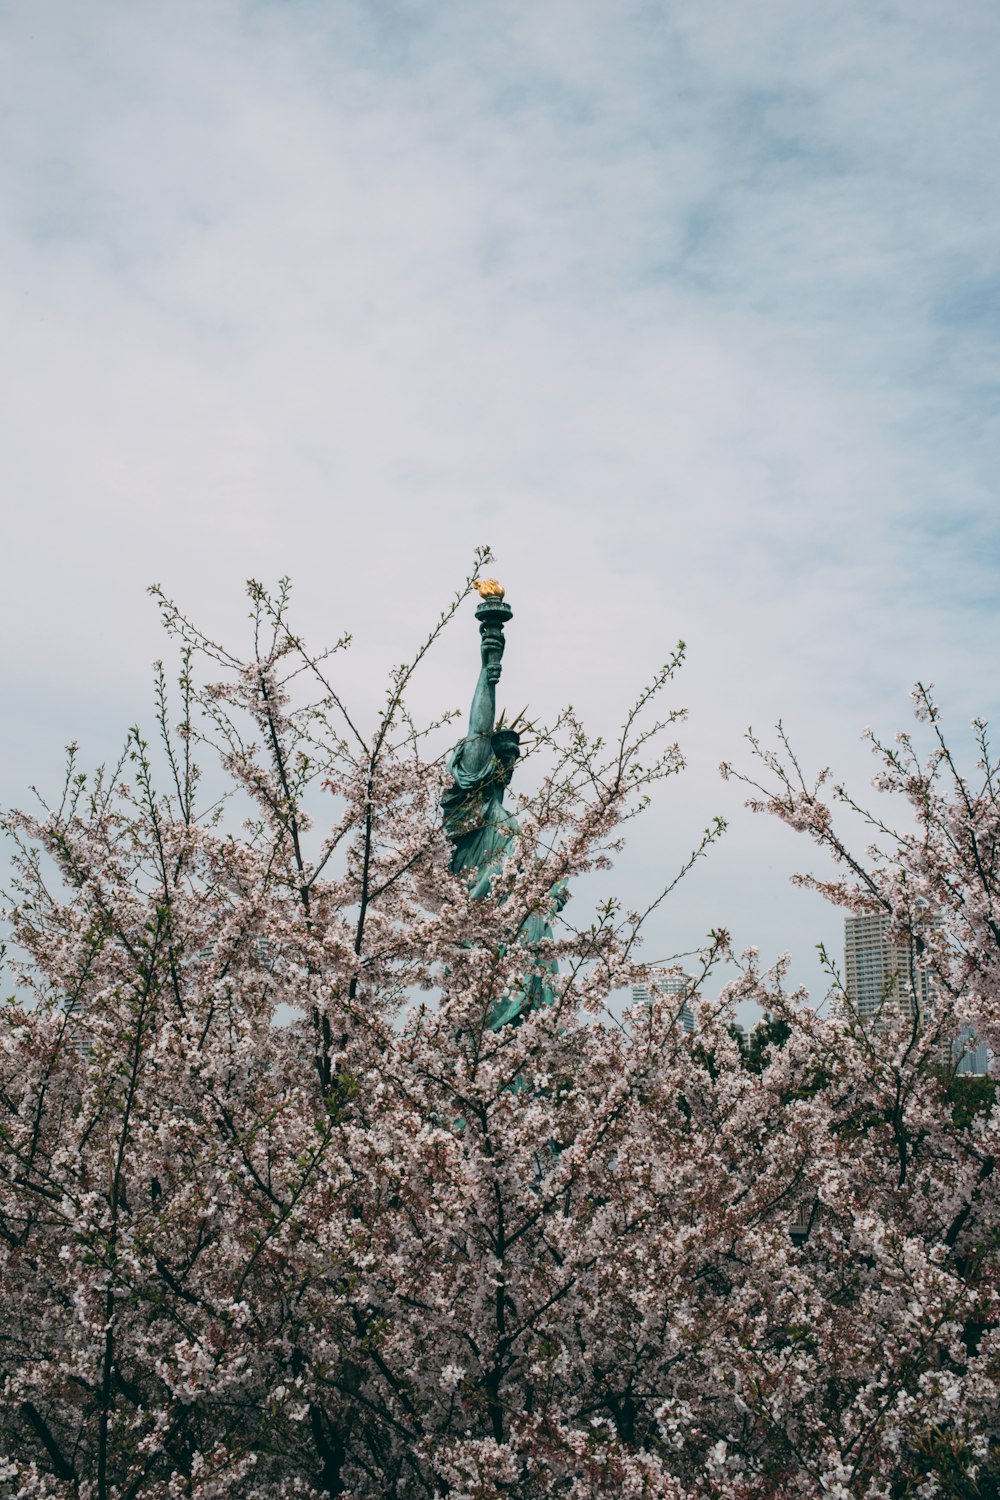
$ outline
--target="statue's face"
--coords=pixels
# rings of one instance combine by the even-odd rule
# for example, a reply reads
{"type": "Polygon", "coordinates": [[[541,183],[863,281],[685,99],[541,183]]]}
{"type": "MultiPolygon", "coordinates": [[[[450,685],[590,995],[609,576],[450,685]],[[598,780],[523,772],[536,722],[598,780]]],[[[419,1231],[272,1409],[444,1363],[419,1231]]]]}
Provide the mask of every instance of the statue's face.
{"type": "Polygon", "coordinates": [[[498,757],[505,786],[510,784],[517,758],[517,755],[509,755],[505,754],[498,757]]]}

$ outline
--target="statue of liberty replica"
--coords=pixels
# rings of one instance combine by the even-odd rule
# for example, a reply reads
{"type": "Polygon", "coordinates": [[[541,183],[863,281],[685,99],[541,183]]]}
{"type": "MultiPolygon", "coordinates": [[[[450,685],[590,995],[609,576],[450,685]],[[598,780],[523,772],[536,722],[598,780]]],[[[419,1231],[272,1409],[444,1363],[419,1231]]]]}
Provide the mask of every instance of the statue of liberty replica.
{"type": "MultiPolygon", "coordinates": [[[[514,613],[504,599],[504,589],[493,579],[476,583],[481,599],[476,611],[481,637],[481,669],[472,702],[468,733],[453,750],[447,767],[453,782],[442,798],[444,825],[454,848],[450,866],[455,875],[466,871],[473,899],[490,899],[493,878],[513,849],[519,824],[502,801],[520,754],[520,736],[515,727],[496,727],[496,691],[505,644],[504,627],[514,613]]],[[[494,1031],[509,1023],[518,1024],[525,1012],[553,1002],[553,992],[538,972],[525,976],[524,987],[502,999],[491,1012],[487,1022],[494,1031]]],[[[522,921],[514,941],[525,950],[525,969],[556,971],[556,961],[539,958],[536,945],[554,934],[547,915],[533,910],[522,921]]],[[[557,910],[565,903],[568,894],[561,885],[554,890],[557,910]]]]}

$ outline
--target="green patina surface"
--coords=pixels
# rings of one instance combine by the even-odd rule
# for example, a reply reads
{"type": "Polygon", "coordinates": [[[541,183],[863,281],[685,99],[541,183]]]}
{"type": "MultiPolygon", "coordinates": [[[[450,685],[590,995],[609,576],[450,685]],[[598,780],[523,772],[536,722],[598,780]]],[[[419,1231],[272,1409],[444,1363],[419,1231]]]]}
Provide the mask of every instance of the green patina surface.
{"type": "MultiPolygon", "coordinates": [[[[469,731],[452,752],[448,768],[453,782],[442,798],[445,828],[454,846],[451,867],[454,873],[468,872],[473,898],[490,899],[493,878],[512,852],[518,828],[515,816],[504,806],[503,798],[519,755],[519,734],[513,729],[496,728],[496,686],[499,681],[504,644],[504,625],[513,617],[509,606],[499,598],[483,598],[476,611],[481,637],[481,667],[470,714],[469,731]]],[[[523,987],[501,1000],[492,1010],[488,1024],[495,1030],[518,1019],[526,1010],[553,1002],[554,995],[540,973],[527,976],[523,987]]],[[[516,942],[526,950],[526,966],[556,973],[555,960],[539,960],[538,943],[554,935],[546,913],[529,912],[518,929],[516,942]]],[[[563,905],[568,895],[561,886],[556,893],[557,908],[563,905]]]]}

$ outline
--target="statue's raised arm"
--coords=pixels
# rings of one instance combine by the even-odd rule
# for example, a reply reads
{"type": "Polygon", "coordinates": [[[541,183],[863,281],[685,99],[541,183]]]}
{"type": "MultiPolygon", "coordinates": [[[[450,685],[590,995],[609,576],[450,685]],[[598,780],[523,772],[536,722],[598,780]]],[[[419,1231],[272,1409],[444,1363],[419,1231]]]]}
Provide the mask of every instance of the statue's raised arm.
{"type": "Polygon", "coordinates": [[[480,671],[471,706],[468,735],[456,746],[449,763],[452,785],[443,797],[444,823],[455,847],[451,868],[457,873],[462,869],[484,871],[504,857],[516,827],[512,816],[503,806],[503,796],[519,754],[519,736],[514,730],[496,729],[496,685],[499,680],[505,642],[503,629],[514,613],[504,599],[503,588],[494,580],[484,580],[476,585],[482,597],[475,613],[480,626],[480,671]]]}
{"type": "MultiPolygon", "coordinates": [[[[496,728],[495,696],[504,647],[504,627],[513,616],[496,581],[486,580],[476,585],[482,598],[475,612],[480,625],[481,668],[471,707],[468,735],[456,745],[448,764],[451,782],[442,799],[443,823],[453,846],[451,869],[456,875],[466,871],[474,899],[489,898],[494,876],[512,850],[518,827],[515,817],[502,803],[518,757],[520,736],[513,728],[496,728]]],[[[530,975],[492,1008],[487,1023],[496,1031],[535,1006],[552,1004],[553,992],[539,970],[556,974],[556,960],[539,956],[539,946],[552,938],[552,928],[546,911],[527,910],[518,924],[517,943],[525,948],[530,975]]],[[[552,892],[557,910],[567,896],[561,885],[552,892]]]]}
{"type": "MultiPolygon", "coordinates": [[[[471,706],[468,737],[466,741],[465,768],[472,773],[485,769],[493,753],[492,740],[495,726],[496,704],[496,687],[501,675],[501,661],[505,644],[503,622],[481,621],[481,667],[471,706]]],[[[509,619],[511,612],[506,605],[509,619]]]]}

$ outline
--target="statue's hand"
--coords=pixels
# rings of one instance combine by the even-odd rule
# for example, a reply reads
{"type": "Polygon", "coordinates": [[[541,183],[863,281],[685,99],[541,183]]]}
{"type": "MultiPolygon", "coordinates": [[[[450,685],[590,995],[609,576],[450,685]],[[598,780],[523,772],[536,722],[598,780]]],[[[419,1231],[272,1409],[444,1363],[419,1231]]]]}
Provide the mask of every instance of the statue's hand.
{"type": "Polygon", "coordinates": [[[502,670],[502,668],[499,660],[486,660],[484,668],[487,682],[494,686],[499,682],[502,670]]]}
{"type": "Polygon", "coordinates": [[[481,659],[484,667],[495,663],[498,667],[505,648],[505,639],[501,630],[481,635],[481,659]]]}

